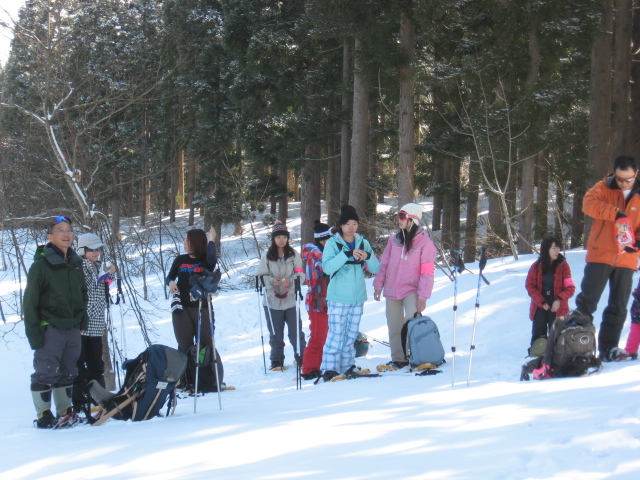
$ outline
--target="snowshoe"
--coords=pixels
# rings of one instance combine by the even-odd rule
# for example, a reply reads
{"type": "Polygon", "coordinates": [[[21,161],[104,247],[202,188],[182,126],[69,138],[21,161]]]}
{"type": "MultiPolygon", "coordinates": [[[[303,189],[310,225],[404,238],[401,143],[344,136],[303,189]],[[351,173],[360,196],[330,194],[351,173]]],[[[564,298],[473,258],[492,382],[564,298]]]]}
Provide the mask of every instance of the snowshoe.
{"type": "Polygon", "coordinates": [[[270,367],[270,371],[284,371],[288,368],[285,366],[284,366],[283,362],[272,362],[271,366],[270,367]]]}
{"type": "Polygon", "coordinates": [[[62,429],[71,428],[82,423],[82,419],[74,412],[69,408],[66,414],[62,416],[58,417],[58,418],[52,426],[51,429],[62,429]]]}
{"type": "Polygon", "coordinates": [[[425,370],[431,370],[436,368],[436,365],[433,363],[429,363],[429,362],[418,366],[418,367],[413,368],[412,371],[419,372],[425,370]]]}

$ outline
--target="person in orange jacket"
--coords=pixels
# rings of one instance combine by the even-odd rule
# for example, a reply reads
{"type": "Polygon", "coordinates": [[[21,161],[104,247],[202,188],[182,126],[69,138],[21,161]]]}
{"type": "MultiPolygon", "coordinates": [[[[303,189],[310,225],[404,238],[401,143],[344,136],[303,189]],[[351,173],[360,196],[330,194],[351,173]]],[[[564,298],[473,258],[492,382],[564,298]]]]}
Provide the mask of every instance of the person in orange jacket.
{"type": "Polygon", "coordinates": [[[619,361],[627,356],[625,350],[618,347],[620,336],[627,314],[627,305],[631,294],[633,273],[637,270],[638,252],[640,245],[640,184],[637,179],[638,167],[635,157],[620,155],[614,161],[613,166],[614,172],[595,184],[583,197],[583,212],[594,219],[587,244],[586,264],[580,292],[576,299],[577,310],[593,318],[603,291],[608,283],[609,287],[609,297],[607,306],[604,310],[598,338],[598,346],[601,360],[606,362],[619,361]],[[618,234],[618,225],[624,225],[629,228],[624,243],[619,242],[624,236],[618,234]]]}

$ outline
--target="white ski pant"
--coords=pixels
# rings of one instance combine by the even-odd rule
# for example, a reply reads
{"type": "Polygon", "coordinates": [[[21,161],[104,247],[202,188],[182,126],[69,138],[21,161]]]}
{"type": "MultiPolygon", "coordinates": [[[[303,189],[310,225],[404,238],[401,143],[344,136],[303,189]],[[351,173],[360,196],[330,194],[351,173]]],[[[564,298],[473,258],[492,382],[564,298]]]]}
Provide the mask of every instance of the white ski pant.
{"type": "Polygon", "coordinates": [[[363,310],[363,304],[348,304],[328,301],[328,314],[329,330],[323,351],[323,358],[321,367],[322,371],[332,370],[340,373],[344,373],[355,363],[355,349],[354,344],[359,332],[359,325],[363,310]]]}

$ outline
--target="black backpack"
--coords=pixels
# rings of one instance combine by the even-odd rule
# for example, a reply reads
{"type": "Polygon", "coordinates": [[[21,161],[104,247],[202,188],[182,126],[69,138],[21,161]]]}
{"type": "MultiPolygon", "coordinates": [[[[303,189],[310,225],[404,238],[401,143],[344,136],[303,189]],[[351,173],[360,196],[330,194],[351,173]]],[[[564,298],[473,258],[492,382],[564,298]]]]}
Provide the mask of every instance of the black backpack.
{"type": "Polygon", "coordinates": [[[521,380],[529,380],[529,374],[543,365],[549,366],[547,373],[552,377],[575,377],[597,372],[601,367],[600,361],[596,356],[596,330],[592,322],[591,318],[574,309],[564,317],[557,317],[553,322],[543,357],[538,357],[522,365],[521,380]]]}
{"type": "MultiPolygon", "coordinates": [[[[216,374],[218,377],[220,386],[223,390],[224,368],[219,354],[216,348],[216,364],[217,368],[214,368],[213,351],[212,347],[208,346],[202,346],[200,350],[200,359],[198,377],[198,392],[206,393],[213,392],[217,392],[216,374]]],[[[196,373],[196,358],[197,346],[193,345],[189,350],[188,357],[188,366],[186,374],[188,387],[194,388],[196,373]]]]}
{"type": "Polygon", "coordinates": [[[91,402],[87,402],[85,409],[88,422],[96,425],[100,425],[110,418],[138,421],[149,419],[159,415],[162,408],[169,398],[167,413],[175,406],[176,392],[176,384],[185,371],[187,364],[187,355],[173,348],[161,345],[152,345],[134,359],[126,361],[122,366],[126,371],[125,381],[118,393],[114,394],[103,388],[94,380],[90,382],[87,388],[89,400],[103,408],[107,412],[96,420],[91,414],[91,402]]]}

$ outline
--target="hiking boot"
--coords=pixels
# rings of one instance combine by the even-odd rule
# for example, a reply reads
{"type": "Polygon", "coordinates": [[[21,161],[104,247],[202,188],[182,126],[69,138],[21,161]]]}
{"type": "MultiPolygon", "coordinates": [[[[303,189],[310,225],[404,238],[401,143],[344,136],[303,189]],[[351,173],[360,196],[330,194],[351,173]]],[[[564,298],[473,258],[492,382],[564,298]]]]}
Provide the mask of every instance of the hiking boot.
{"type": "Polygon", "coordinates": [[[52,428],[55,422],[55,418],[50,410],[46,409],[48,410],[43,411],[41,415],[38,419],[34,420],[33,425],[38,428],[47,429],[52,428]]]}
{"type": "Polygon", "coordinates": [[[285,368],[282,361],[274,361],[271,363],[270,370],[273,371],[278,371],[285,370],[285,368]]]}
{"type": "Polygon", "coordinates": [[[603,362],[616,362],[620,361],[624,359],[628,356],[627,352],[625,350],[618,347],[613,347],[605,352],[600,352],[600,357],[603,362]]]}
{"type": "Polygon", "coordinates": [[[322,372],[319,370],[314,370],[310,372],[305,374],[302,374],[302,378],[305,380],[312,380],[320,377],[321,375],[322,377],[322,372]]]}
{"type": "Polygon", "coordinates": [[[332,370],[328,370],[324,372],[322,376],[324,382],[329,382],[335,377],[339,375],[340,374],[336,371],[332,370]]]}
{"type": "Polygon", "coordinates": [[[370,373],[370,369],[362,369],[362,368],[355,365],[352,365],[344,374],[346,378],[351,378],[356,377],[359,375],[366,375],[370,373]]]}
{"type": "Polygon", "coordinates": [[[63,429],[70,428],[82,423],[80,417],[69,408],[66,414],[62,416],[58,417],[58,418],[52,426],[51,428],[56,429],[63,429]]]}
{"type": "Polygon", "coordinates": [[[409,365],[409,362],[391,361],[386,364],[386,365],[396,370],[402,369],[403,368],[409,365]]]}

